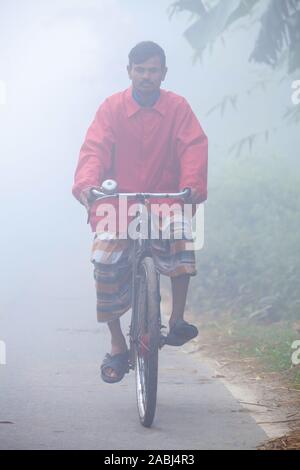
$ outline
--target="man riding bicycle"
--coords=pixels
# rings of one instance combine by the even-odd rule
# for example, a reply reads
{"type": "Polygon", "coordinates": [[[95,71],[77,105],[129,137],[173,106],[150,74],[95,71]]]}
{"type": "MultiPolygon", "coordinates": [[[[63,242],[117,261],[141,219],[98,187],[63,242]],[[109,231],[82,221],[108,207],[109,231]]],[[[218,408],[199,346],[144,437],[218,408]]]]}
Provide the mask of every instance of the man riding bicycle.
{"type": "MultiPolygon", "coordinates": [[[[91,190],[100,188],[103,181],[109,178],[117,180],[119,192],[177,192],[185,188],[191,188],[190,203],[199,204],[207,200],[207,169],[208,147],[207,138],[190,106],[184,98],[161,88],[167,72],[165,51],[152,41],[138,43],[130,52],[128,69],[131,87],[108,98],[101,104],[89,129],[81,149],[72,191],[74,196],[88,209],[91,228],[95,234],[91,253],[97,294],[97,317],[99,322],[107,323],[111,334],[111,353],[107,354],[101,367],[103,380],[110,383],[119,382],[128,370],[128,350],[119,319],[131,306],[131,245],[130,240],[97,231],[101,201],[93,203],[91,190]]],[[[153,240],[152,249],[157,271],[171,278],[172,292],[172,311],[169,321],[169,332],[166,338],[166,344],[180,346],[198,335],[197,328],[183,320],[190,277],[196,275],[195,254],[187,240],[173,238],[169,240],[153,240]]],[[[168,220],[173,236],[177,229],[176,215],[168,220]]]]}

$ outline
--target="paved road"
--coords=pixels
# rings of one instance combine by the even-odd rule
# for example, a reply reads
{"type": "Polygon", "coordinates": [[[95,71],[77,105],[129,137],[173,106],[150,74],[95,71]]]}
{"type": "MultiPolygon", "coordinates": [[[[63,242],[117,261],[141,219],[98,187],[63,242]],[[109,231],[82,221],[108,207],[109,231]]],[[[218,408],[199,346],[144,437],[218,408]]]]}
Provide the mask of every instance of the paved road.
{"type": "Polygon", "coordinates": [[[160,357],[159,388],[157,414],[153,428],[149,430],[140,426],[137,416],[133,373],[127,375],[124,381],[118,385],[103,384],[99,377],[99,364],[109,346],[105,326],[96,324],[94,310],[94,298],[89,294],[84,312],[78,299],[52,298],[50,304],[44,298],[36,299],[33,306],[31,300],[23,299],[22,306],[18,305],[18,300],[11,301],[1,313],[0,328],[0,339],[5,340],[7,348],[7,365],[0,368],[0,449],[177,449],[253,449],[267,437],[218,379],[213,378],[214,372],[204,364],[196,363],[192,355],[185,354],[177,348],[165,348],[160,357]]]}

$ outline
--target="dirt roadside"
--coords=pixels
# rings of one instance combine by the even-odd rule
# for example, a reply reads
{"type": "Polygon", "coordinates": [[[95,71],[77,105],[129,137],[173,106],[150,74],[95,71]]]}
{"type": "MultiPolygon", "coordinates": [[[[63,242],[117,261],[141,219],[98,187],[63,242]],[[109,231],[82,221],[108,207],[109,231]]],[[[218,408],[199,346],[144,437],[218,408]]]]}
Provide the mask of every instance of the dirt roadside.
{"type": "Polygon", "coordinates": [[[196,361],[204,361],[210,365],[215,372],[215,377],[222,381],[228,389],[239,402],[245,411],[250,413],[255,420],[264,430],[270,439],[261,446],[259,450],[300,450],[300,390],[294,388],[282,374],[273,372],[266,372],[258,360],[252,357],[246,358],[230,351],[225,342],[220,341],[213,332],[205,329],[199,320],[195,318],[194,313],[190,310],[185,318],[198,326],[200,331],[200,335],[184,347],[184,353],[193,355],[196,361]]]}
{"type": "MultiPolygon", "coordinates": [[[[200,317],[187,305],[185,319],[198,326],[200,334],[196,339],[188,343],[182,348],[183,353],[193,355],[196,361],[202,361],[209,365],[214,371],[214,378],[219,379],[239,402],[243,410],[250,413],[253,418],[263,429],[269,438],[258,450],[300,450],[300,390],[295,389],[289,382],[288,378],[279,373],[267,372],[261,363],[254,357],[246,358],[232,352],[232,348],[227,348],[228,344],[214,332],[204,327],[207,320],[204,316],[200,317]]],[[[162,290],[162,313],[170,312],[172,303],[170,291],[164,283],[162,290]]],[[[167,325],[167,319],[163,317],[163,322],[167,325]]]]}

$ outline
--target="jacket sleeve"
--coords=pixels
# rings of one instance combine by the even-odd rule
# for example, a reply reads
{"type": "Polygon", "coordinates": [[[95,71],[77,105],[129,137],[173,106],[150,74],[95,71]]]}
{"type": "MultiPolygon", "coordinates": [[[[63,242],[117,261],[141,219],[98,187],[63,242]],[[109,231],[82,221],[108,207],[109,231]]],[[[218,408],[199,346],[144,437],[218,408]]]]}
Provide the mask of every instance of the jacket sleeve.
{"type": "Polygon", "coordinates": [[[81,202],[81,195],[83,191],[93,187],[100,187],[106,171],[110,169],[114,142],[114,135],[111,117],[111,113],[107,99],[99,108],[93,121],[87,132],[84,143],[81,148],[78,163],[76,168],[72,190],[73,195],[81,202]]]}
{"type": "Polygon", "coordinates": [[[177,133],[177,152],[180,163],[180,189],[184,189],[188,187],[196,190],[198,195],[198,203],[204,202],[207,198],[207,184],[208,162],[208,140],[199,122],[188,103],[185,100],[183,107],[180,111],[179,125],[177,133]]]}

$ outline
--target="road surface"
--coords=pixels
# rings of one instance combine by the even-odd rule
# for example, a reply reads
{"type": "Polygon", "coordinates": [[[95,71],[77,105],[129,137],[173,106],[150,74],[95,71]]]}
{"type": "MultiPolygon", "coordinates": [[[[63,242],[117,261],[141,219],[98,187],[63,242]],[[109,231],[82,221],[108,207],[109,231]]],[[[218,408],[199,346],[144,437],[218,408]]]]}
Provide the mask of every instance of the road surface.
{"type": "Polygon", "coordinates": [[[266,439],[266,435],[217,378],[213,378],[214,372],[204,364],[195,362],[193,355],[186,354],[179,348],[164,348],[160,356],[158,403],[153,429],[145,429],[139,424],[136,407],[133,372],[119,384],[111,385],[102,382],[99,373],[99,366],[109,344],[105,325],[98,325],[95,320],[93,296],[87,295],[86,304],[83,310],[81,300],[72,298],[51,298],[51,292],[48,299],[38,295],[34,302],[30,296],[21,303],[16,298],[6,304],[0,320],[0,339],[6,342],[7,364],[0,367],[0,449],[123,449],[127,450],[148,449],[177,449],[253,449],[266,439]]]}

